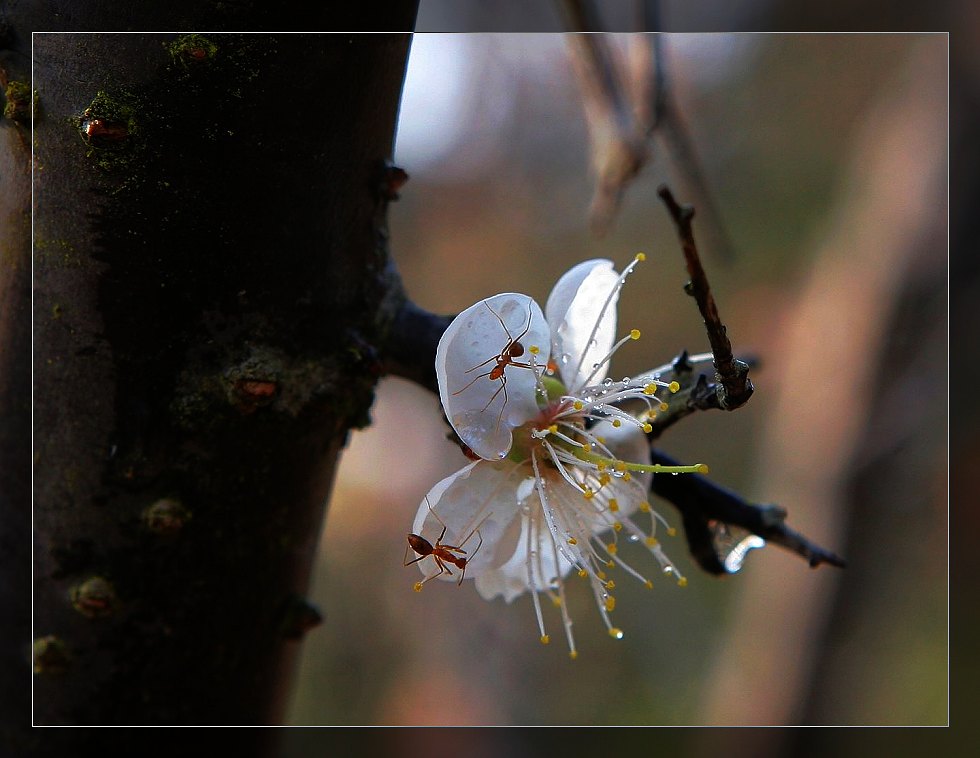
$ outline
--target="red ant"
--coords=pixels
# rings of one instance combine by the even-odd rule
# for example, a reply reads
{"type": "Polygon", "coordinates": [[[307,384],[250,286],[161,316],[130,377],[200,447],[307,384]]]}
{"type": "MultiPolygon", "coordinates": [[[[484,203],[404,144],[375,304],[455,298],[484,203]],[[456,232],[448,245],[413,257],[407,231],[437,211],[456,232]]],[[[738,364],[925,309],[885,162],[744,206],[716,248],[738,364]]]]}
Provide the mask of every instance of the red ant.
{"type": "Polygon", "coordinates": [[[484,304],[496,318],[508,337],[508,341],[502,349],[500,353],[465,371],[467,374],[492,362],[496,362],[491,370],[476,377],[458,391],[452,392],[453,396],[459,395],[480,379],[486,377],[491,381],[501,381],[500,386],[492,395],[481,411],[486,411],[502,390],[505,398],[496,422],[498,427],[505,407],[508,401],[506,386],[507,378],[505,371],[507,366],[512,366],[534,370],[536,366],[532,363],[520,362],[513,360],[524,355],[525,349],[520,341],[529,331],[531,324],[531,302],[528,303],[527,323],[522,332],[515,337],[511,336],[509,330],[503,320],[485,300],[484,304]]]}
{"type": "Polygon", "coordinates": [[[419,592],[426,582],[445,573],[454,575],[446,564],[452,564],[461,570],[457,585],[461,585],[464,577],[467,564],[474,558],[483,543],[482,535],[478,532],[478,527],[488,518],[489,514],[478,524],[462,542],[460,546],[446,545],[441,542],[447,530],[446,526],[430,507],[430,511],[443,525],[442,530],[434,545],[420,535],[412,533],[407,534],[408,544],[418,557],[403,564],[408,566],[418,562],[431,555],[440,571],[415,584],[414,589],[419,592]],[[479,538],[479,542],[472,555],[466,557],[467,551],[461,547],[471,538],[475,532],[479,538]]]}

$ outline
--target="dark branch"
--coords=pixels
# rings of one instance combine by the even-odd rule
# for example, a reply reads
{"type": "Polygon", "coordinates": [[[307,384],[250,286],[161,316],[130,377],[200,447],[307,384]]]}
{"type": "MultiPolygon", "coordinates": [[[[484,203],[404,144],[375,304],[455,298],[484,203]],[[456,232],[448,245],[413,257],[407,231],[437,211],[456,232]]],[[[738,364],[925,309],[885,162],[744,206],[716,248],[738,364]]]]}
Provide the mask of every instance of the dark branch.
{"type": "Polygon", "coordinates": [[[409,300],[405,300],[398,311],[392,324],[383,353],[384,372],[411,380],[438,394],[438,387],[435,370],[435,353],[440,338],[454,317],[432,314],[420,308],[409,300]]]}
{"type": "MultiPolygon", "coordinates": [[[[710,352],[693,355],[684,350],[671,362],[654,369],[650,374],[667,383],[675,381],[680,385],[680,389],[669,397],[669,407],[649,420],[653,430],[647,433],[648,439],[652,441],[660,437],[666,430],[682,419],[698,411],[717,409],[724,410],[720,401],[720,394],[724,391],[715,380],[714,357],[710,352]]],[[[739,361],[752,369],[758,366],[758,358],[746,356],[739,361]]],[[[635,411],[643,410],[637,406],[635,411]]]]}
{"type": "MultiPolygon", "coordinates": [[[[834,553],[811,542],[784,524],[787,511],[776,505],[757,505],[699,475],[674,476],[660,474],[653,477],[651,491],[674,505],[681,514],[689,547],[693,556],[705,571],[716,574],[728,573],[719,554],[717,539],[720,527],[738,527],[805,558],[812,568],[824,563],[843,568],[846,562],[834,553]]],[[[654,464],[677,465],[678,461],[651,447],[651,459],[654,464]]]]}
{"type": "Polygon", "coordinates": [[[688,294],[694,297],[703,318],[707,334],[712,350],[717,379],[720,383],[717,394],[721,409],[733,410],[746,403],[753,391],[753,386],[747,375],[749,367],[745,363],[734,358],[726,328],[721,320],[702,265],[694,238],[692,223],[695,209],[690,205],[680,206],[667,186],[662,184],[658,192],[668,209],[675,223],[681,243],[690,280],[685,288],[688,294]]]}

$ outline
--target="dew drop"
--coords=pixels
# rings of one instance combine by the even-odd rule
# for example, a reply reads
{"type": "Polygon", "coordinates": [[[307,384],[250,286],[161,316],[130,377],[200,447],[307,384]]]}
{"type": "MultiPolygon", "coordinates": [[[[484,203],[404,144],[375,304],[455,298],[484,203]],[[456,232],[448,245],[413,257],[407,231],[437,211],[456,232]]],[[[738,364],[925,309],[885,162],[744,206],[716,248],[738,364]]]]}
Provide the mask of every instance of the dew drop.
{"type": "Polygon", "coordinates": [[[593,347],[597,347],[598,344],[597,339],[593,338],[590,342],[590,346],[593,347]]]}
{"type": "Polygon", "coordinates": [[[673,568],[670,566],[665,566],[663,569],[663,574],[667,576],[671,576],[674,572],[673,568]]]}
{"type": "Polygon", "coordinates": [[[631,534],[629,537],[629,541],[634,543],[639,541],[639,536],[635,535],[636,534],[631,534]]]}
{"type": "Polygon", "coordinates": [[[561,362],[562,364],[566,364],[569,362],[570,356],[566,353],[567,354],[562,354],[561,358],[561,362]]]}
{"type": "Polygon", "coordinates": [[[608,388],[609,387],[613,384],[613,382],[611,378],[606,378],[603,382],[603,386],[608,388]]]}

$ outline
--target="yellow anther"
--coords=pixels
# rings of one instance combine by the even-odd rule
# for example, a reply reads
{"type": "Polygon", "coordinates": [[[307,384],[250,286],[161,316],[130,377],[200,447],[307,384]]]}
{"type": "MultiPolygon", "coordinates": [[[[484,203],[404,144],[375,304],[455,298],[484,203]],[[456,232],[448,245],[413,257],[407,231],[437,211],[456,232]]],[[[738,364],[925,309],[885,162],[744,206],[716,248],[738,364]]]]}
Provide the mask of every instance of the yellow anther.
{"type": "Polygon", "coordinates": [[[645,433],[649,433],[653,431],[653,426],[649,423],[644,423],[642,427],[642,429],[645,433]]]}
{"type": "Polygon", "coordinates": [[[576,650],[572,650],[569,652],[569,656],[571,660],[576,660],[578,656],[578,654],[576,650]]]}
{"type": "Polygon", "coordinates": [[[615,599],[612,595],[606,598],[604,603],[606,612],[612,612],[615,607],[615,599]]]}
{"type": "Polygon", "coordinates": [[[655,537],[650,536],[645,539],[645,545],[652,548],[658,545],[659,543],[655,537]]]}
{"type": "Polygon", "coordinates": [[[614,470],[620,473],[626,472],[626,465],[624,461],[615,461],[613,466],[614,470]]]}
{"type": "Polygon", "coordinates": [[[609,628],[609,635],[615,639],[622,639],[624,635],[623,631],[620,629],[615,627],[609,628]]]}
{"type": "Polygon", "coordinates": [[[623,475],[622,478],[624,482],[628,482],[631,481],[632,476],[630,472],[626,471],[623,475]]]}
{"type": "Polygon", "coordinates": [[[669,404],[665,402],[661,402],[659,406],[660,410],[665,412],[669,410],[669,404]]]}
{"type": "Polygon", "coordinates": [[[597,470],[601,472],[605,471],[606,470],[608,466],[607,465],[604,461],[599,461],[597,464],[597,470]]]}
{"type": "Polygon", "coordinates": [[[615,561],[611,559],[607,561],[605,565],[609,568],[611,569],[615,567],[615,561]]]}
{"type": "Polygon", "coordinates": [[[699,464],[698,467],[698,473],[704,474],[708,474],[709,472],[709,467],[705,464],[699,464]]]}
{"type": "Polygon", "coordinates": [[[596,574],[599,579],[604,581],[606,579],[606,575],[605,572],[600,571],[596,574]]]}
{"type": "Polygon", "coordinates": [[[682,587],[686,587],[687,585],[687,581],[686,577],[680,577],[678,581],[678,586],[682,587]]]}
{"type": "Polygon", "coordinates": [[[577,545],[578,543],[577,539],[574,537],[570,537],[567,541],[569,545],[577,545]]]}
{"type": "Polygon", "coordinates": [[[650,504],[648,502],[644,502],[640,504],[639,509],[642,512],[648,512],[652,509],[651,508],[650,504]]]}
{"type": "Polygon", "coordinates": [[[635,257],[635,261],[642,262],[646,260],[646,255],[642,252],[638,252],[635,257]]]}
{"type": "Polygon", "coordinates": [[[613,530],[617,532],[621,531],[623,527],[623,523],[616,521],[613,525],[613,530]]]}
{"type": "Polygon", "coordinates": [[[555,434],[558,432],[558,428],[557,424],[553,424],[548,427],[548,431],[553,434],[555,434]]]}
{"type": "Polygon", "coordinates": [[[680,389],[680,385],[677,381],[673,381],[669,384],[668,388],[671,393],[677,393],[680,389]]]}
{"type": "Polygon", "coordinates": [[[611,512],[617,512],[619,509],[619,505],[617,499],[611,498],[608,503],[608,507],[611,512]]]}
{"type": "Polygon", "coordinates": [[[605,585],[606,589],[610,590],[615,589],[615,583],[613,580],[609,580],[605,585]]]}
{"type": "Polygon", "coordinates": [[[618,418],[617,418],[612,421],[612,425],[614,428],[618,428],[622,426],[622,421],[618,418]]]}
{"type": "Polygon", "coordinates": [[[419,581],[413,585],[413,590],[416,592],[421,592],[423,586],[423,582],[419,581]]]}
{"type": "Polygon", "coordinates": [[[651,580],[647,579],[644,584],[647,589],[653,589],[653,583],[651,580]]]}
{"type": "Polygon", "coordinates": [[[668,536],[672,537],[676,536],[677,532],[676,528],[672,527],[668,527],[667,532],[668,536]]]}
{"type": "Polygon", "coordinates": [[[637,340],[641,337],[641,333],[639,329],[632,329],[629,335],[632,340],[637,340]]]}
{"type": "Polygon", "coordinates": [[[552,599],[553,605],[556,607],[561,607],[561,598],[557,596],[553,596],[552,599]]]}
{"type": "Polygon", "coordinates": [[[584,569],[580,569],[578,572],[578,576],[581,578],[586,578],[588,574],[588,572],[584,569]]]}
{"type": "Polygon", "coordinates": [[[589,500],[594,497],[594,491],[590,488],[584,488],[583,495],[584,499],[589,500]]]}
{"type": "Polygon", "coordinates": [[[607,473],[602,473],[598,479],[600,486],[605,486],[609,484],[611,480],[611,476],[607,473]]]}
{"type": "Polygon", "coordinates": [[[545,645],[549,644],[550,640],[550,639],[549,635],[545,634],[540,637],[540,642],[545,645]]]}
{"type": "MultiPolygon", "coordinates": [[[[601,444],[605,444],[606,440],[605,437],[601,436],[596,436],[596,438],[597,442],[601,444]]],[[[601,464],[603,468],[605,467],[605,463],[601,464]]]]}
{"type": "Polygon", "coordinates": [[[658,388],[656,384],[650,383],[645,385],[643,389],[643,393],[647,395],[654,395],[658,388]]]}
{"type": "Polygon", "coordinates": [[[528,349],[530,353],[534,355],[538,355],[540,351],[540,348],[536,345],[531,345],[528,349]]]}
{"type": "Polygon", "coordinates": [[[606,546],[608,551],[610,555],[615,555],[617,551],[617,547],[615,543],[611,543],[606,546]]]}
{"type": "Polygon", "coordinates": [[[582,410],[584,408],[584,404],[581,400],[576,400],[573,404],[574,409],[578,411],[582,410]]]}

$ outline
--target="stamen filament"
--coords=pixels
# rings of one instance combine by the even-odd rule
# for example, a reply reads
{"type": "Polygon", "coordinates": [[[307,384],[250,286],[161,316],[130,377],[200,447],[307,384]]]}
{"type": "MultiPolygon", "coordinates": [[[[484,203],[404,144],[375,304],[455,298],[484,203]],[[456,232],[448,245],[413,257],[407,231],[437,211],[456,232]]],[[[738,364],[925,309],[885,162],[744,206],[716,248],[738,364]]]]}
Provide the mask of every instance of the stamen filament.
{"type": "Polygon", "coordinates": [[[577,449],[571,452],[574,456],[583,461],[596,464],[601,462],[610,465],[616,466],[617,470],[625,470],[649,473],[692,473],[705,474],[709,472],[706,464],[681,465],[671,466],[659,464],[641,464],[605,457],[584,449],[577,449]]]}

